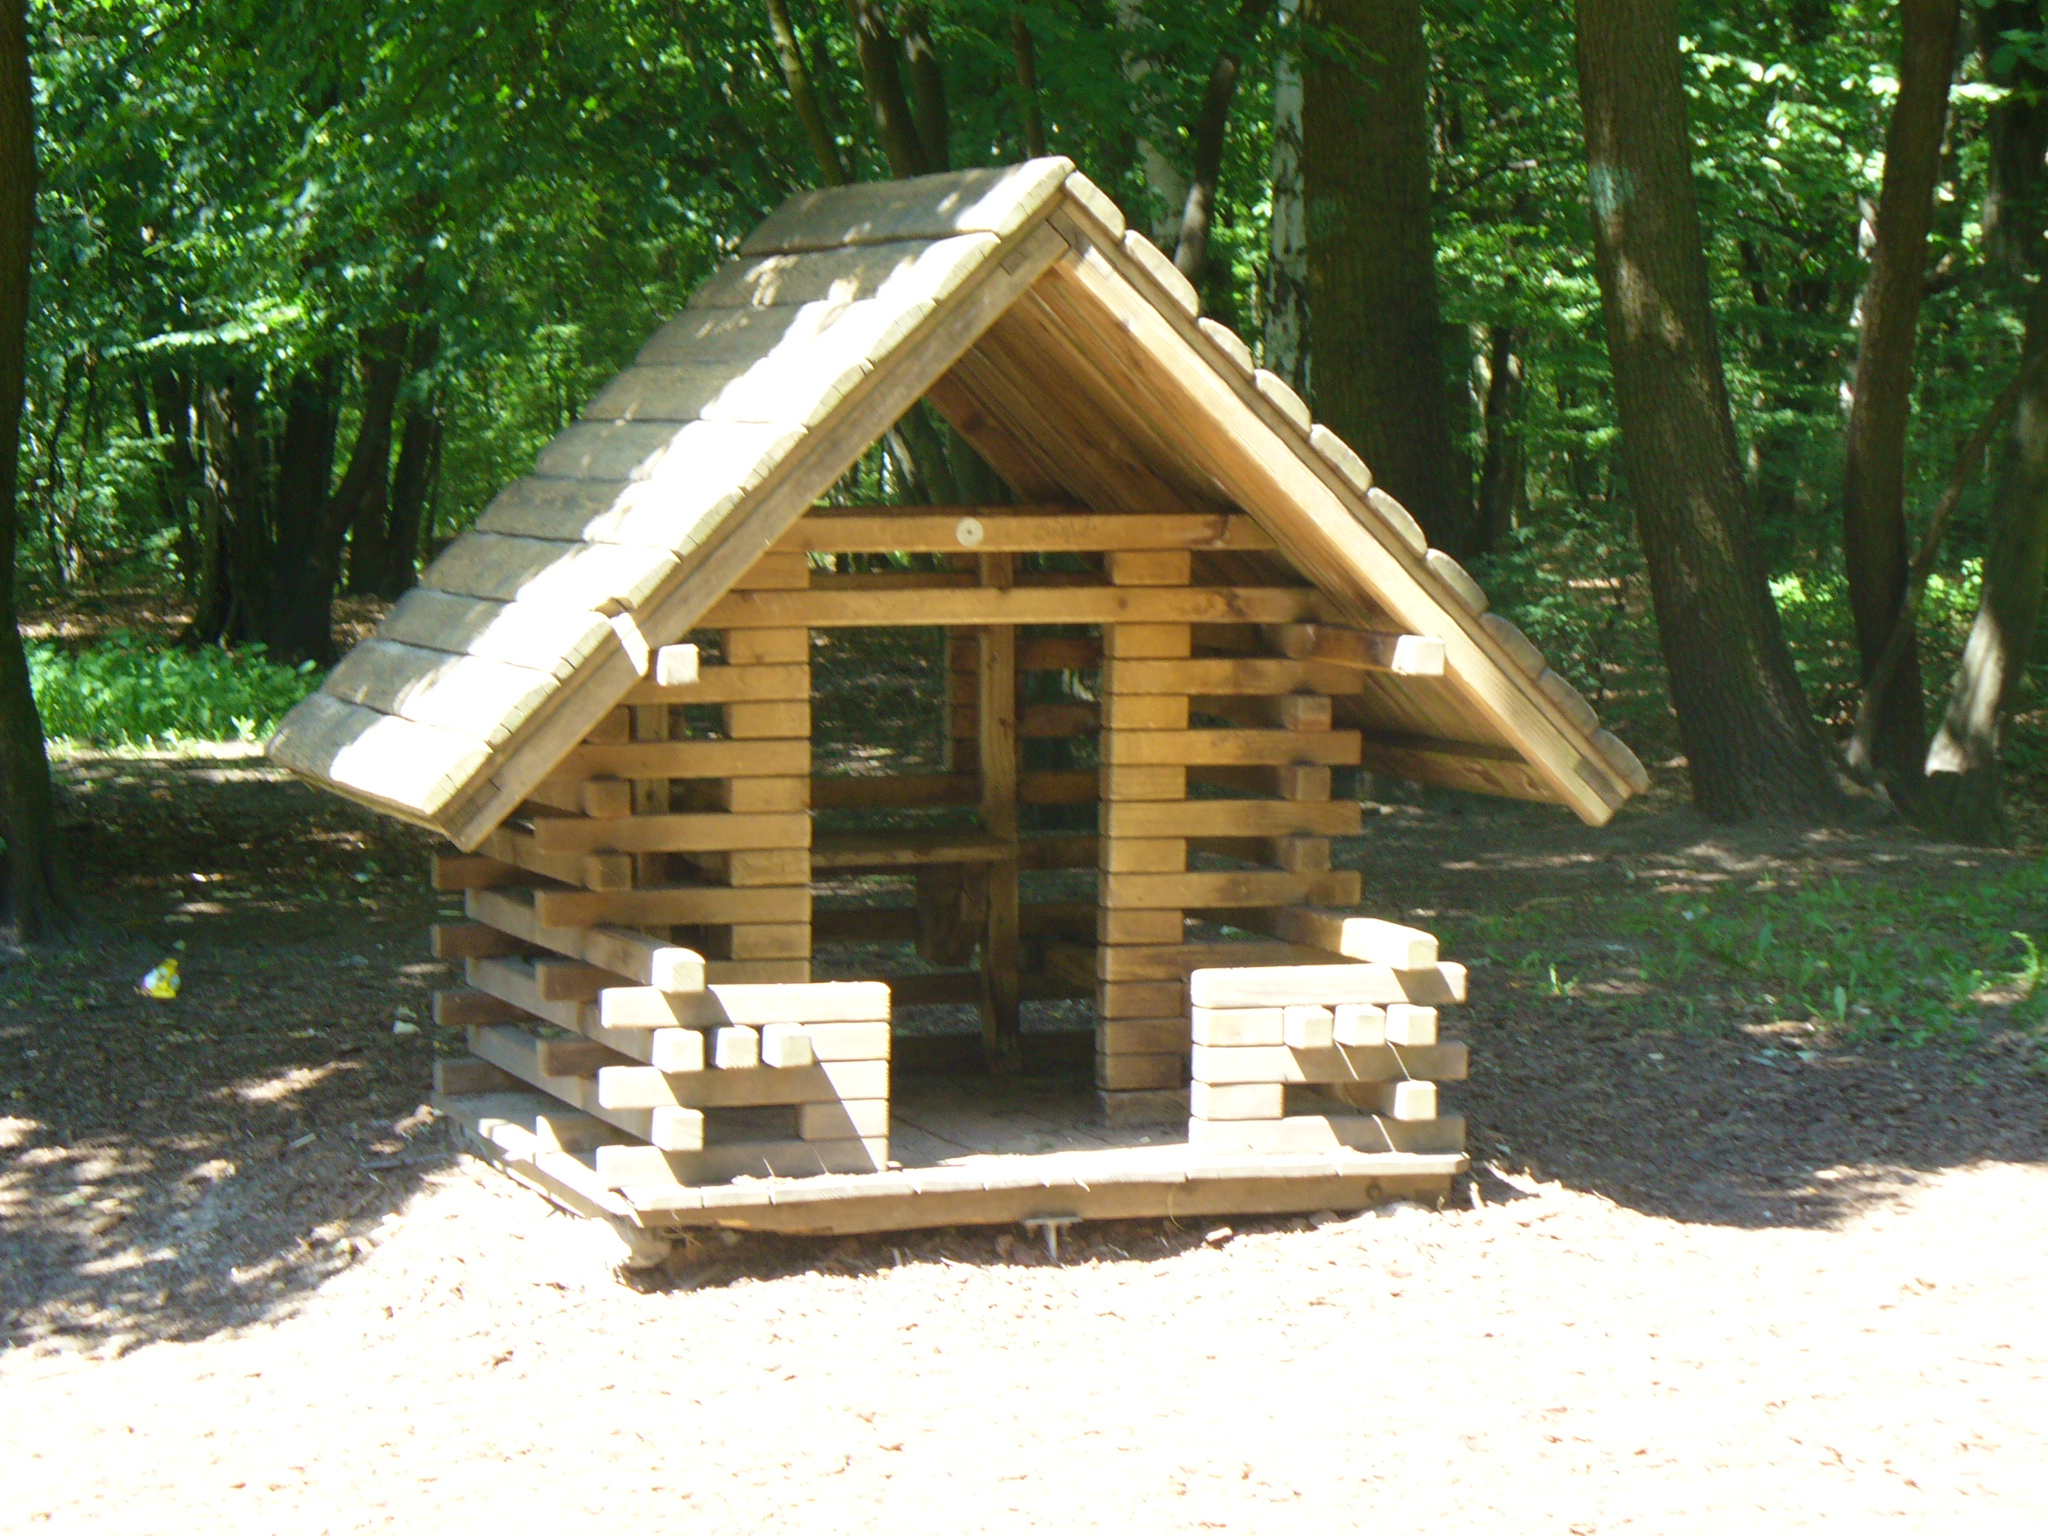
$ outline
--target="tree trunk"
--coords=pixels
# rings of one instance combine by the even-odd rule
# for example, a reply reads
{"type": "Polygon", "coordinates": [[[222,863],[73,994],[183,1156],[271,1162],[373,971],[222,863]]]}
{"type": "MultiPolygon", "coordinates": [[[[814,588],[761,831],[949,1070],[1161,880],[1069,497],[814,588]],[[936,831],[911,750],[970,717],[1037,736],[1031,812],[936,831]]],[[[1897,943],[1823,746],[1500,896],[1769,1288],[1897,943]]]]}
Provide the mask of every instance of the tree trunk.
{"type": "Polygon", "coordinates": [[[880,143],[893,176],[900,179],[925,174],[931,167],[903,86],[899,44],[891,32],[879,0],[845,0],[855,33],[858,60],[880,143]]]}
{"type": "Polygon", "coordinates": [[[1264,365],[1306,396],[1311,386],[1307,337],[1307,242],[1301,171],[1303,86],[1300,62],[1299,0],[1278,0],[1272,103],[1271,210],[1269,229],[1269,263],[1264,330],[1264,365]]]}
{"type": "Polygon", "coordinates": [[[373,334],[368,340],[362,366],[364,393],[360,425],[347,472],[335,493],[328,517],[348,533],[350,593],[375,593],[387,582],[391,562],[391,453],[398,396],[408,372],[409,337],[405,325],[393,325],[373,334]]]}
{"type": "Polygon", "coordinates": [[[914,119],[928,169],[936,173],[950,169],[950,118],[943,72],[930,30],[928,13],[923,5],[905,4],[898,7],[897,18],[909,81],[909,93],[914,119]]]}
{"type": "MultiPolygon", "coordinates": [[[[1176,242],[1188,190],[1186,177],[1150,136],[1140,132],[1133,146],[1153,203],[1140,223],[1149,223],[1153,242],[1169,250],[1176,242]]],[[[1139,117],[1143,116],[1142,85],[1155,68],[1152,60],[1143,48],[1126,46],[1122,55],[1122,70],[1139,117]]],[[[1116,0],[1116,26],[1127,34],[1143,28],[1145,0],[1116,0]]]]}
{"type": "MultiPolygon", "coordinates": [[[[1959,20],[1959,0],[1903,0],[1900,85],[1887,132],[1885,166],[1868,277],[1860,304],[1860,340],[1844,447],[1843,538],[1850,599],[1863,679],[1867,682],[1890,637],[1905,589],[1910,552],[1905,512],[1906,447],[1914,373],[1913,360],[1959,20]]],[[[1851,766],[1873,771],[1903,807],[1918,799],[1926,745],[1923,692],[1916,644],[1904,655],[1878,707],[1869,760],[1851,766]]]]}
{"type": "Polygon", "coordinates": [[[1211,70],[1200,106],[1189,131],[1193,152],[1192,170],[1173,253],[1174,265],[1199,288],[1205,270],[1219,187],[1229,115],[1241,69],[1239,42],[1254,33],[1270,0],[1241,0],[1233,25],[1234,34],[1220,49],[1211,70]]]}
{"type": "MultiPolygon", "coordinates": [[[[2012,418],[1993,501],[1991,542],[1985,554],[1978,612],[1950,686],[1944,715],[1928,751],[1922,821],[1963,839],[1988,842],[2005,837],[2000,756],[2006,719],[2035,642],[2048,552],[2048,369],[2027,379],[2012,418]]],[[[2039,31],[2044,23],[2038,0],[2012,0],[1988,7],[1977,23],[1986,77],[2012,93],[1989,112],[1989,153],[1982,220],[1987,270],[2012,301],[2024,304],[2028,316],[2023,357],[2028,364],[2048,350],[2048,290],[2044,222],[2048,193],[2043,154],[2048,154],[2048,74],[2019,58],[2004,58],[2006,33],[2039,31]]]]}
{"type": "Polygon", "coordinates": [[[1708,274],[1692,176],[1675,0],[1578,0],[1578,57],[1597,263],[1627,473],[1696,806],[1712,819],[1732,821],[1767,815],[1816,820],[1838,812],[1840,796],[1798,682],[1751,537],[1739,454],[1710,307],[1708,274]]]}
{"type": "Polygon", "coordinates": [[[787,7],[787,0],[765,0],[778,59],[796,115],[819,166],[824,186],[845,185],[850,179],[817,99],[787,7]]]}
{"type": "Polygon", "coordinates": [[[1193,165],[1173,256],[1175,266],[1199,288],[1206,264],[1229,112],[1242,63],[1232,50],[1221,51],[1213,65],[1196,120],[1192,126],[1193,165]]]}
{"type": "Polygon", "coordinates": [[[1379,482],[1414,514],[1434,543],[1455,554],[1469,549],[1470,487],[1460,475],[1451,422],[1431,212],[1431,142],[1427,111],[1427,69],[1421,0],[1305,0],[1303,14],[1323,28],[1323,38],[1304,83],[1303,146],[1311,326],[1317,414],[1361,452],[1379,482]]]}
{"type": "Polygon", "coordinates": [[[1485,446],[1479,484],[1474,553],[1487,553],[1499,547],[1512,531],[1524,491],[1526,456],[1521,424],[1524,390],[1524,362],[1520,352],[1520,334],[1514,326],[1497,324],[1489,327],[1487,356],[1489,372],[1484,408],[1485,446]]]}
{"type": "Polygon", "coordinates": [[[443,428],[438,411],[431,403],[415,401],[407,405],[391,489],[389,559],[377,595],[393,601],[416,583],[420,552],[424,547],[434,488],[439,474],[443,428]]]}
{"type": "Polygon", "coordinates": [[[256,635],[277,660],[294,663],[308,659],[324,664],[332,659],[331,600],[334,580],[329,571],[327,522],[340,406],[339,368],[328,358],[296,376],[287,387],[284,418],[277,444],[272,493],[269,501],[270,563],[257,588],[242,586],[241,598],[251,606],[256,635]],[[255,597],[260,590],[263,600],[259,609],[255,597]]]}
{"type": "Polygon", "coordinates": [[[15,599],[20,422],[24,403],[29,289],[35,220],[37,172],[25,0],[0,2],[0,834],[4,834],[6,871],[4,926],[16,944],[67,934],[75,917],[59,870],[59,842],[44,738],[19,628],[15,599]]]}
{"type": "Polygon", "coordinates": [[[1011,17],[1011,36],[1020,106],[1023,142],[1027,158],[1043,158],[1048,152],[1037,73],[1034,40],[1021,6],[1013,9],[1011,17]]]}

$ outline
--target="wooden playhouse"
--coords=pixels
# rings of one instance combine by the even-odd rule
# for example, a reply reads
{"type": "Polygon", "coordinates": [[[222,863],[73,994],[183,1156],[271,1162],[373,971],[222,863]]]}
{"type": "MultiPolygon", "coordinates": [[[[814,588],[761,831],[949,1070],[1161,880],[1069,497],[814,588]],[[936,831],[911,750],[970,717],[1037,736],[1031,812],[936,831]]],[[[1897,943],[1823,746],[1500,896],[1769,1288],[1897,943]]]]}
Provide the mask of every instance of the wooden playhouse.
{"type": "Polygon", "coordinates": [[[1327,428],[1224,327],[1200,317],[1193,288],[1068,161],[799,194],[765,223],[279,729],[270,755],[312,781],[445,834],[436,883],[461,894],[468,920],[436,929],[437,954],[467,969],[437,1016],[467,1029],[472,1056],[440,1063],[436,1099],[520,1176],[647,1244],[692,1225],[843,1231],[981,1221],[1320,1209],[1444,1191],[1464,1167],[1462,1122],[1439,1112],[1435,1084],[1464,1075],[1465,1048],[1438,1039],[1438,1009],[1464,998],[1464,975],[1423,932],[1357,917],[1361,874],[1331,867],[1330,839],[1361,830],[1357,798],[1333,798],[1333,768],[1560,804],[1599,824],[1646,781],[1638,762],[1327,428]],[[820,773],[812,664],[845,630],[917,630],[947,678],[939,762],[885,774],[857,752],[820,773]],[[849,470],[922,399],[1006,482],[976,506],[843,506],[849,470]],[[981,1039],[892,1032],[892,1009],[974,1003],[981,1039]],[[1086,1022],[1090,1032],[1019,1028],[1025,1008],[1086,1022]]]}

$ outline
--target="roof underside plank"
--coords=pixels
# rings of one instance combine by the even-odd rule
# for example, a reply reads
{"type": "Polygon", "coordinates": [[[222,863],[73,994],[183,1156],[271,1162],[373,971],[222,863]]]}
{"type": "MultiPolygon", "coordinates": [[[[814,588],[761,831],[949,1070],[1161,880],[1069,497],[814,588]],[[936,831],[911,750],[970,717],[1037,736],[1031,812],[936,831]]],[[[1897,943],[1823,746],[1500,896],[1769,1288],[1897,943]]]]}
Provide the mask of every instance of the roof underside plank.
{"type": "Polygon", "coordinates": [[[1331,472],[1275,407],[1209,361],[1194,323],[1143,296],[1127,265],[1067,212],[1055,217],[1074,249],[1042,279],[1039,293],[1080,351],[1115,380],[1111,392],[1143,409],[1178,452],[1228,490],[1229,498],[1261,522],[1294,564],[1338,602],[1364,613],[1383,606],[1405,630],[1443,635],[1447,646],[1447,677],[1469,711],[1487,722],[1537,769],[1555,796],[1595,824],[1606,821],[1627,793],[1604,765],[1591,760],[1556,707],[1527,688],[1471,615],[1459,610],[1439,581],[1388,531],[1351,508],[1331,472]]]}

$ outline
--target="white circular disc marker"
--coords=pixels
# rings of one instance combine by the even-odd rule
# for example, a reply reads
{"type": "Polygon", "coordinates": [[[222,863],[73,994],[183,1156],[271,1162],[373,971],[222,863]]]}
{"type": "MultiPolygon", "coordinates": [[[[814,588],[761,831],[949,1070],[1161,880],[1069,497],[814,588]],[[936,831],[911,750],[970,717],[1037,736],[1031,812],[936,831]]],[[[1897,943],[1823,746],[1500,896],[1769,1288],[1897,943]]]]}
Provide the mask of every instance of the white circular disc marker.
{"type": "Polygon", "coordinates": [[[985,538],[985,530],[983,524],[977,519],[971,516],[962,518],[956,526],[956,538],[961,547],[974,548],[980,546],[985,538]]]}

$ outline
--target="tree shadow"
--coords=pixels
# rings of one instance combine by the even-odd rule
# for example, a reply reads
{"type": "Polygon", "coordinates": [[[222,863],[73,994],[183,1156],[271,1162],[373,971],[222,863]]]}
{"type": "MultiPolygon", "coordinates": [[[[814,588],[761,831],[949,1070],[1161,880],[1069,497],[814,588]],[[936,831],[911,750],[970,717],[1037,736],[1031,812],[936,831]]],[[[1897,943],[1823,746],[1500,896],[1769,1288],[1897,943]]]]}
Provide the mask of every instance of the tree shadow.
{"type": "Polygon", "coordinates": [[[286,1309],[365,1250],[377,1224],[455,1153],[446,1132],[422,1112],[439,1041],[431,1023],[431,991],[447,973],[424,952],[437,901],[425,882],[426,837],[293,783],[251,754],[74,754],[57,761],[71,869],[92,926],[87,941],[40,950],[0,971],[0,1339],[13,1346],[118,1351],[147,1341],[197,1339],[286,1309]],[[138,979],[169,958],[181,964],[177,997],[141,996],[138,979]]]}

